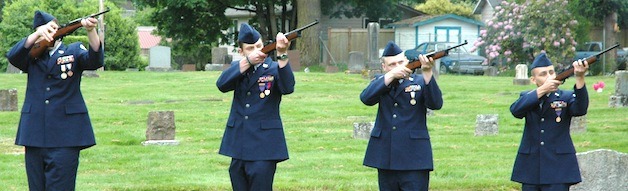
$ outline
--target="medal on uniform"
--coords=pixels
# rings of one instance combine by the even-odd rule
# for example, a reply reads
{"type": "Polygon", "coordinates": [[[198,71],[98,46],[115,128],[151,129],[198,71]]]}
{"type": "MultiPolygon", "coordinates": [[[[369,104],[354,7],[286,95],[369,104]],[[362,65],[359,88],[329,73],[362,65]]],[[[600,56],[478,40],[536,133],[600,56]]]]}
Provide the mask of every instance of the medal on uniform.
{"type": "Polygon", "coordinates": [[[411,92],[410,93],[411,98],[410,103],[411,105],[415,105],[416,104],[415,95],[416,92],[413,91],[411,92]]]}
{"type": "Polygon", "coordinates": [[[561,118],[560,116],[562,112],[562,108],[556,108],[555,111],[557,116],[556,121],[557,123],[561,122],[561,118]]]}
{"type": "Polygon", "coordinates": [[[61,76],[60,77],[65,80],[67,78],[67,74],[65,73],[61,73],[61,76]]]}
{"type": "Polygon", "coordinates": [[[264,93],[267,95],[269,95],[271,93],[271,89],[270,91],[272,84],[272,82],[268,82],[267,81],[266,86],[264,93]]]}
{"type": "Polygon", "coordinates": [[[265,90],[266,84],[264,83],[258,83],[259,88],[260,92],[260,98],[262,98],[262,99],[266,97],[265,90]]]}
{"type": "Polygon", "coordinates": [[[70,78],[71,77],[73,76],[73,71],[68,71],[67,74],[70,78]]]}
{"type": "Polygon", "coordinates": [[[66,65],[61,65],[61,70],[62,72],[66,72],[66,65]]]}

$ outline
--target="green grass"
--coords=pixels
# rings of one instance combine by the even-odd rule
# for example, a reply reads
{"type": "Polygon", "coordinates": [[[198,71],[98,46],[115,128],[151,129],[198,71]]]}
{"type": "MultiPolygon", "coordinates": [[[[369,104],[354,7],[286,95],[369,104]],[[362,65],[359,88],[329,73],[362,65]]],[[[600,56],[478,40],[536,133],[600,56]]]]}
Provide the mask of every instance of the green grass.
{"type": "MultiPolygon", "coordinates": [[[[215,85],[219,72],[152,73],[147,72],[99,72],[101,78],[83,78],[82,91],[88,105],[98,144],[82,152],[76,190],[231,190],[227,168],[231,159],[217,153],[230,108],[232,93],[220,93],[215,85]],[[180,146],[141,146],[141,141],[145,140],[146,121],[148,112],[158,110],[174,110],[177,129],[176,139],[181,141],[180,146]],[[129,104],[151,100],[153,104],[129,104]]],[[[498,77],[443,75],[438,81],[443,93],[444,107],[427,119],[433,146],[435,169],[431,174],[431,190],[519,190],[519,185],[510,181],[512,167],[522,132],[524,120],[513,118],[509,111],[510,104],[517,99],[519,91],[535,88],[531,86],[512,86],[512,77],[498,77]],[[499,114],[499,136],[474,137],[476,114],[499,114]]],[[[297,83],[295,93],[284,97],[281,109],[291,159],[280,163],[275,178],[275,190],[377,190],[377,171],[361,165],[367,141],[352,138],[352,122],[347,116],[365,116],[374,121],[377,107],[367,107],[360,102],[359,95],[369,81],[357,75],[296,72],[297,83]]],[[[586,133],[576,134],[572,138],[579,152],[604,148],[628,153],[628,108],[608,108],[608,98],[614,91],[614,77],[587,77],[590,101],[586,133]],[[591,83],[604,80],[607,86],[603,93],[592,92],[591,83]]],[[[27,190],[22,147],[13,145],[20,112],[0,112],[0,190],[27,190]]],[[[18,88],[19,108],[24,100],[26,74],[0,74],[0,89],[18,88]]],[[[569,79],[563,88],[571,89],[575,80],[569,79]]]]}

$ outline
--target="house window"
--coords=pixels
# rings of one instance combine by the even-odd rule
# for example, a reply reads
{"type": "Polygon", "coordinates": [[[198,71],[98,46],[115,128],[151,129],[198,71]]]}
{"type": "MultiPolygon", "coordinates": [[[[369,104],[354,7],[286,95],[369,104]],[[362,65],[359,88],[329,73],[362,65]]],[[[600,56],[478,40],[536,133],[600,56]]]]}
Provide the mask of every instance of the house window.
{"type": "Polygon", "coordinates": [[[378,22],[380,26],[380,28],[391,28],[385,26],[387,25],[394,22],[392,19],[388,18],[381,18],[378,20],[372,20],[368,18],[364,18],[363,21],[363,28],[368,28],[368,24],[371,22],[378,22]]]}
{"type": "Polygon", "coordinates": [[[460,43],[461,41],[461,27],[435,27],[435,37],[434,41],[437,42],[451,42],[460,43]]]}

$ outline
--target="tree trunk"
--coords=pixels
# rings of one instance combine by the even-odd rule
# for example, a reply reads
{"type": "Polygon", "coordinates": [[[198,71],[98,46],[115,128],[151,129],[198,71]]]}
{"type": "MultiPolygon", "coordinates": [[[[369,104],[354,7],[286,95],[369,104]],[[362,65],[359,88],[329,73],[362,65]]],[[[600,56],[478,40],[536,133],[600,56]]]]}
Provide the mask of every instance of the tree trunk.
{"type": "MultiPolygon", "coordinates": [[[[616,33],[614,29],[614,26],[617,22],[617,13],[615,12],[610,12],[604,19],[604,25],[606,36],[604,40],[604,48],[607,48],[613,45],[618,42],[616,33]]],[[[602,75],[606,75],[606,73],[614,73],[615,70],[617,70],[616,58],[617,56],[617,48],[611,51],[607,52],[604,56],[605,56],[605,64],[606,62],[605,73],[602,75]]]]}
{"type": "Polygon", "coordinates": [[[267,13],[266,15],[267,11],[265,8],[266,7],[264,3],[262,2],[256,2],[255,4],[256,10],[256,14],[259,26],[257,29],[259,31],[263,41],[265,40],[269,40],[268,37],[268,30],[267,13]]]}
{"type": "MultiPolygon", "coordinates": [[[[311,66],[320,64],[320,43],[319,38],[320,24],[317,24],[303,31],[302,32],[302,37],[297,39],[295,42],[297,43],[297,48],[300,52],[300,62],[301,66],[311,66]]],[[[297,28],[310,23],[316,19],[320,20],[321,16],[321,11],[320,0],[296,0],[297,14],[298,24],[301,26],[296,26],[297,28]]]]}
{"type": "Polygon", "coordinates": [[[268,24],[270,25],[268,31],[268,38],[266,39],[274,41],[278,30],[277,29],[277,22],[275,11],[275,7],[273,2],[269,2],[266,6],[268,13],[268,24]]]}

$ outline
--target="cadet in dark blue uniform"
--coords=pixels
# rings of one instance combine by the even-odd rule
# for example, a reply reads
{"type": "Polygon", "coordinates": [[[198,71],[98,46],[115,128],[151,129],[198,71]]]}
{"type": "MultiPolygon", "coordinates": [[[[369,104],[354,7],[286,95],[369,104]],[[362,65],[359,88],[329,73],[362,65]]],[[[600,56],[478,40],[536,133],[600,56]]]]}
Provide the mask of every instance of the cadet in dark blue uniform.
{"type": "Polygon", "coordinates": [[[282,96],[294,92],[295,80],[287,56],[287,47],[291,44],[282,33],[277,34],[276,41],[277,62],[272,61],[267,55],[261,52],[263,45],[260,35],[257,31],[247,24],[241,24],[238,39],[239,45],[238,52],[245,58],[231,63],[231,67],[223,72],[216,83],[219,90],[224,93],[234,91],[231,109],[219,152],[219,153],[233,158],[229,170],[233,191],[271,191],[277,163],[288,159],[288,152],[279,109],[282,96]]]}
{"type": "Polygon", "coordinates": [[[387,45],[382,56],[382,68],[386,75],[377,76],[363,91],[360,96],[361,101],[366,105],[371,106],[379,103],[376,121],[369,141],[364,160],[364,165],[378,169],[378,175],[379,189],[383,191],[396,190],[429,190],[429,172],[433,170],[433,161],[431,144],[426,122],[426,116],[427,108],[434,110],[440,109],[443,103],[441,91],[432,75],[433,59],[420,55],[422,75],[412,74],[411,70],[406,67],[408,60],[404,55],[402,51],[394,42],[390,41],[387,45]]]}
{"type": "Polygon", "coordinates": [[[13,46],[6,56],[11,64],[28,74],[27,87],[15,144],[25,146],[25,165],[30,189],[39,191],[74,190],[80,150],[95,145],[95,139],[87,108],[80,90],[81,75],[84,70],[94,70],[103,66],[104,56],[99,38],[95,28],[98,22],[95,18],[82,19],[81,24],[87,30],[90,46],[89,50],[79,43],[64,45],[59,38],[54,45],[39,58],[29,56],[30,49],[39,40],[53,41],[52,37],[59,27],[55,18],[51,15],[41,11],[37,11],[34,17],[33,28],[37,30],[13,46]]]}
{"type": "Polygon", "coordinates": [[[570,186],[581,181],[579,169],[576,156],[576,152],[570,136],[570,122],[572,117],[586,115],[588,106],[588,95],[585,84],[584,75],[589,66],[587,62],[577,61],[573,62],[576,83],[573,91],[557,89],[562,82],[555,80],[556,75],[552,64],[544,52],[536,57],[531,66],[531,81],[536,84],[537,88],[531,91],[522,92],[519,99],[514,102],[509,109],[516,118],[525,118],[525,125],[523,135],[514,165],[511,180],[522,183],[522,191],[568,191],[570,186]]]}

